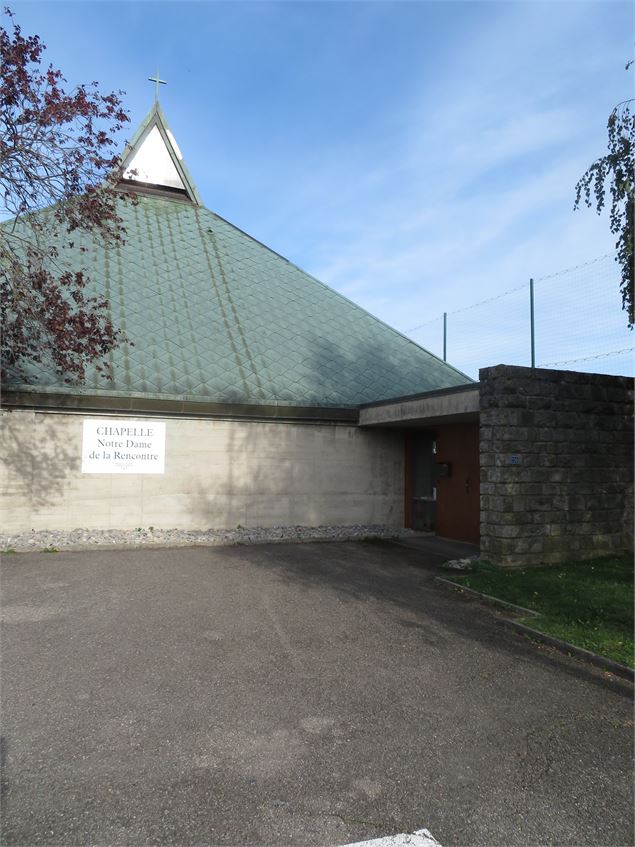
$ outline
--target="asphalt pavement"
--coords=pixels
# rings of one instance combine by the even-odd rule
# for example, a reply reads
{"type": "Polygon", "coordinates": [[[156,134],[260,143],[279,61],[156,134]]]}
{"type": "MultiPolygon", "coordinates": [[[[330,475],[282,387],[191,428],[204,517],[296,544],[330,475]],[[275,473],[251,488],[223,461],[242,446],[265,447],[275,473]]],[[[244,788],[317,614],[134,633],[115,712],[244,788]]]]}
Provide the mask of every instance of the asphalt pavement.
{"type": "Polygon", "coordinates": [[[633,844],[632,781],[633,727],[632,684],[501,628],[493,611],[433,583],[445,548],[435,539],[414,549],[385,542],[286,544],[243,547],[19,554],[2,558],[2,845],[335,845],[426,828],[443,845],[629,845],[633,844]]]}

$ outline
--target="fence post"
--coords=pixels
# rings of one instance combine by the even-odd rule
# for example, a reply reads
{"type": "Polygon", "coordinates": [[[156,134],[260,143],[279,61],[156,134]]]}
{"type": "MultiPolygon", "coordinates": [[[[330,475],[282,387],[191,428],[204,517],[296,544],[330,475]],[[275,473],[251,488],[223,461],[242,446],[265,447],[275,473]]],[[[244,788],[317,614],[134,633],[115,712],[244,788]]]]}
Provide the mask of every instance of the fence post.
{"type": "Polygon", "coordinates": [[[535,332],[534,309],[534,282],[533,278],[530,278],[530,324],[531,346],[531,369],[535,368],[535,332]]]}
{"type": "Polygon", "coordinates": [[[443,314],[443,360],[447,362],[447,314],[445,311],[443,314]]]}

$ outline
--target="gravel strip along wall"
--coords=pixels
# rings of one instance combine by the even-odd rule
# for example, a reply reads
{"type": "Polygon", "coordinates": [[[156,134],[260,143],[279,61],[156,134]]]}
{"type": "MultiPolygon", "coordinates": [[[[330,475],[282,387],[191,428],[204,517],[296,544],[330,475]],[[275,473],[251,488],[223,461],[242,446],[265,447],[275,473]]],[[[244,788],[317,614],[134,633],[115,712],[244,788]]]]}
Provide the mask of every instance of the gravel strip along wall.
{"type": "Polygon", "coordinates": [[[480,371],[481,556],[498,564],[517,567],[580,560],[633,549],[633,380],[623,377],[498,365],[480,371]]]}
{"type": "Polygon", "coordinates": [[[186,546],[190,545],[217,546],[319,541],[352,541],[401,538],[416,535],[412,530],[374,525],[308,527],[304,526],[255,527],[235,529],[182,530],[176,529],[139,528],[135,530],[109,530],[35,531],[12,534],[0,534],[0,551],[22,552],[31,550],[88,549],[92,547],[103,547],[186,546]]]}

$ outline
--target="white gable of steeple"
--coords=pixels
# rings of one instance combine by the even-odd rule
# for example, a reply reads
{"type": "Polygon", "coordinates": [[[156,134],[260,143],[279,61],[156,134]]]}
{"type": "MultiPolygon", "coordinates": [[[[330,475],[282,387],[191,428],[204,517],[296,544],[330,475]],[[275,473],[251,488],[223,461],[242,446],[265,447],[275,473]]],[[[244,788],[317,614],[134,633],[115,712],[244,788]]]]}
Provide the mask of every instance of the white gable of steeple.
{"type": "Polygon", "coordinates": [[[157,126],[155,124],[131,159],[128,167],[124,175],[124,179],[130,179],[158,186],[163,186],[185,190],[186,189],[157,126]]]}
{"type": "Polygon", "coordinates": [[[127,182],[155,189],[163,189],[180,191],[187,195],[193,202],[201,205],[200,199],[183,161],[181,152],[168,126],[159,104],[156,102],[125,151],[122,160],[124,170],[122,184],[127,182]]]}

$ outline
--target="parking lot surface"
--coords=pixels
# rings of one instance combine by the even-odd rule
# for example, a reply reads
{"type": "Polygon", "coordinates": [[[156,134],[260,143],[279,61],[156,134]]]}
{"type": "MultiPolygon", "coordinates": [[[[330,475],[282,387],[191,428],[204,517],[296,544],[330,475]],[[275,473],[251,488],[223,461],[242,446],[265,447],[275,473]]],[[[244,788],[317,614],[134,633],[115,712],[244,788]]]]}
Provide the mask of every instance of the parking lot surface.
{"type": "Polygon", "coordinates": [[[4,556],[2,583],[2,843],[8,845],[217,845],[334,845],[427,828],[442,845],[633,844],[632,787],[633,722],[632,685],[500,628],[493,612],[434,583],[444,544],[434,539],[416,549],[389,543],[328,543],[242,547],[20,554],[4,556]]]}

